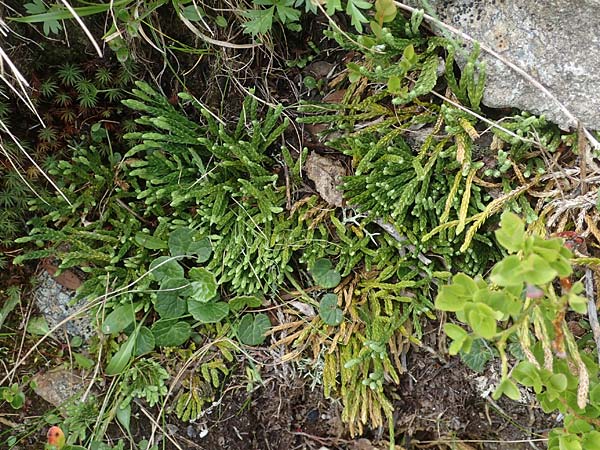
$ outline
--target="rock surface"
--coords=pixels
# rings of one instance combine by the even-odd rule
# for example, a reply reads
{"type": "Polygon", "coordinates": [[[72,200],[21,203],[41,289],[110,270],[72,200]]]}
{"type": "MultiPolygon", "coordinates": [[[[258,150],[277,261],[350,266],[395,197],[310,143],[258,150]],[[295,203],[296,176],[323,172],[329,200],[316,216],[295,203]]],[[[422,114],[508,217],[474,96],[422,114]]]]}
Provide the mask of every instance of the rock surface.
{"type": "MultiPolygon", "coordinates": [[[[33,294],[37,306],[41,314],[45,317],[51,330],[59,323],[78,311],[86,302],[81,301],[74,305],[71,304],[76,293],[62,285],[46,271],[42,271],[38,278],[38,284],[33,294]]],[[[87,315],[82,318],[69,320],[66,324],[65,330],[69,336],[79,336],[86,340],[90,338],[94,333],[94,329],[90,319],[87,315]]],[[[53,335],[56,339],[64,339],[64,332],[57,330],[53,335]]]]}
{"type": "MultiPolygon", "coordinates": [[[[541,82],[585,127],[600,130],[600,27],[598,16],[600,9],[600,0],[549,0],[542,2],[534,0],[494,0],[485,2],[469,0],[428,0],[437,17],[445,23],[451,25],[491,48],[541,82]]],[[[481,59],[487,63],[487,80],[483,103],[490,107],[513,107],[543,115],[564,129],[578,125],[566,116],[552,100],[517,73],[492,56],[482,51],[481,59]]],[[[422,8],[422,0],[407,1],[411,6],[422,8]]]]}
{"type": "Polygon", "coordinates": [[[339,207],[343,206],[343,194],[338,188],[342,183],[342,179],[346,172],[342,164],[339,160],[320,155],[314,152],[309,154],[304,169],[308,178],[315,183],[315,188],[321,197],[331,205],[339,207]]]}
{"type": "Polygon", "coordinates": [[[34,378],[36,385],[35,391],[37,395],[56,407],[61,408],[69,400],[80,393],[86,387],[85,380],[78,375],[69,370],[63,369],[59,369],[38,374],[34,378]]]}

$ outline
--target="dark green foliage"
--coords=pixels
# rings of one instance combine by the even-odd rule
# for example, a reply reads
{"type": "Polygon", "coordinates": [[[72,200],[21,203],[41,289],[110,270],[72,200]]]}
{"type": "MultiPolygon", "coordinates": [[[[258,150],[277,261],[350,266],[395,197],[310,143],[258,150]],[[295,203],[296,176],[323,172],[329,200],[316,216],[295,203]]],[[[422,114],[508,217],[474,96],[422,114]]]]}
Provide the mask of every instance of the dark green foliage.
{"type": "MultiPolygon", "coordinates": [[[[145,85],[138,83],[138,89],[134,92],[138,99],[125,101],[126,105],[149,114],[138,120],[139,124],[152,127],[155,131],[135,133],[127,137],[141,140],[125,157],[137,159],[129,165],[128,175],[139,199],[144,201],[147,210],[158,217],[172,215],[173,223],[190,225],[211,239],[214,255],[208,267],[219,276],[220,283],[229,283],[234,293],[250,293],[268,291],[282,282],[292,252],[282,237],[282,232],[293,225],[281,214],[285,201],[285,189],[278,184],[278,175],[273,173],[274,162],[269,155],[272,146],[287,126],[287,122],[277,125],[280,109],[269,110],[263,121],[258,120],[257,103],[249,98],[245,102],[240,119],[234,131],[230,133],[205,110],[198,108],[207,125],[199,125],[178,112],[164,98],[145,85]]],[[[184,100],[195,101],[188,96],[181,95],[184,100]]]]}
{"type": "MultiPolygon", "coordinates": [[[[378,133],[368,133],[358,137],[339,140],[332,145],[352,156],[356,166],[356,174],[346,178],[343,188],[350,204],[367,213],[373,219],[381,219],[392,224],[407,240],[415,251],[425,253],[432,252],[443,258],[445,271],[457,266],[476,272],[484,269],[490,258],[495,258],[491,240],[480,235],[474,245],[474,251],[460,256],[457,249],[465,238],[452,229],[443,235],[438,235],[437,239],[423,243],[421,237],[445,220],[457,218],[461,207],[461,192],[452,190],[457,174],[461,172],[461,166],[457,163],[453,152],[442,151],[446,141],[439,142],[425,161],[416,155],[401,137],[397,137],[385,147],[374,143],[384,141],[378,133]],[[445,214],[447,207],[450,212],[445,214]]],[[[478,186],[472,185],[466,212],[470,216],[485,209],[483,194],[478,186]]]]}
{"type": "Polygon", "coordinates": [[[6,153],[0,151],[0,231],[0,245],[8,247],[12,245],[15,238],[19,236],[24,230],[28,209],[27,203],[34,194],[32,193],[23,180],[24,177],[30,184],[34,182],[22,168],[23,157],[19,150],[14,146],[6,142],[2,144],[3,149],[6,153]]]}

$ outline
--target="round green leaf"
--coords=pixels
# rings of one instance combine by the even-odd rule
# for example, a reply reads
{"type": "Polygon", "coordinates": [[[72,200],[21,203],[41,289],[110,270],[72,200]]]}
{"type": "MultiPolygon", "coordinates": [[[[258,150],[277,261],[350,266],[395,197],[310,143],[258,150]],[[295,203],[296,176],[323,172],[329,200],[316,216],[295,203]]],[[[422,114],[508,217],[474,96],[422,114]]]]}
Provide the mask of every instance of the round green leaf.
{"type": "Polygon", "coordinates": [[[196,242],[196,234],[194,231],[187,228],[179,228],[170,233],[168,244],[171,255],[176,256],[190,256],[197,255],[198,259],[198,262],[203,262],[209,259],[212,250],[209,238],[200,239],[196,242]]]}
{"type": "Polygon", "coordinates": [[[271,326],[270,320],[266,314],[245,314],[238,325],[237,330],[237,334],[240,341],[241,342],[246,345],[259,345],[263,343],[265,339],[265,334],[271,326]]]}
{"type": "Polygon", "coordinates": [[[327,294],[320,300],[319,314],[325,323],[332,326],[337,326],[342,322],[343,318],[343,313],[341,309],[337,305],[338,300],[337,295],[333,294],[327,294]]]}
{"type": "Polygon", "coordinates": [[[164,240],[148,234],[147,233],[137,232],[134,238],[137,244],[144,248],[153,250],[162,249],[167,249],[167,244],[164,240]]]}
{"type": "Polygon", "coordinates": [[[232,298],[229,302],[230,310],[236,312],[241,310],[246,307],[254,308],[262,305],[262,300],[256,296],[239,296],[232,298]]]}
{"type": "Polygon", "coordinates": [[[567,378],[564,374],[558,373],[550,376],[547,380],[546,385],[549,390],[553,390],[558,392],[562,392],[566,390],[568,382],[567,378]]]}
{"type": "Polygon", "coordinates": [[[26,398],[24,393],[20,391],[13,396],[13,397],[10,402],[11,407],[14,409],[20,409],[24,406],[26,398]]]}
{"type": "Polygon", "coordinates": [[[198,302],[206,303],[216,296],[217,292],[217,284],[215,276],[209,271],[203,268],[194,268],[189,271],[189,277],[192,281],[190,287],[190,297],[198,302]]]}
{"type": "Polygon", "coordinates": [[[539,374],[539,369],[532,363],[528,361],[521,361],[514,369],[512,373],[513,378],[518,382],[523,385],[529,387],[534,387],[535,392],[539,393],[541,389],[541,378],[539,374]]]}
{"type": "Polygon", "coordinates": [[[491,339],[496,333],[496,323],[495,312],[488,306],[484,304],[479,303],[475,304],[470,304],[466,312],[467,321],[475,333],[486,339],[491,339]]]}
{"type": "Polygon", "coordinates": [[[493,291],[488,288],[480,290],[475,297],[474,301],[485,303],[494,310],[503,313],[503,315],[508,315],[515,316],[520,313],[523,303],[520,299],[512,295],[504,290],[500,291],[493,291]]]}
{"type": "Polygon", "coordinates": [[[196,301],[192,298],[188,298],[188,311],[194,318],[196,320],[202,323],[218,323],[229,314],[229,305],[224,302],[212,302],[204,303],[196,301]]]}
{"type": "Polygon", "coordinates": [[[47,321],[45,317],[41,316],[33,317],[28,321],[26,331],[31,334],[41,336],[45,335],[49,333],[49,326],[47,321]]]}
{"type": "Polygon", "coordinates": [[[583,438],[583,448],[586,450],[600,450],[600,431],[594,431],[596,430],[588,432],[583,438]]]}
{"type": "Polygon", "coordinates": [[[456,312],[463,309],[466,303],[471,298],[465,292],[462,286],[451,284],[453,285],[444,285],[440,290],[435,300],[435,306],[438,310],[456,312]]]}
{"type": "Polygon", "coordinates": [[[524,223],[516,214],[506,211],[508,212],[503,213],[501,219],[501,227],[495,232],[496,238],[500,244],[510,252],[515,253],[523,247],[525,238],[525,228],[524,223]]]}
{"type": "Polygon", "coordinates": [[[576,312],[580,314],[585,314],[587,311],[588,300],[584,297],[579,296],[569,292],[568,298],[569,306],[576,312]]]}
{"type": "Polygon", "coordinates": [[[490,276],[490,280],[497,285],[506,287],[522,285],[525,280],[524,276],[525,272],[521,261],[519,257],[515,255],[512,255],[505,258],[494,266],[490,276]]]}
{"type": "Polygon", "coordinates": [[[167,278],[161,284],[160,289],[157,293],[154,308],[162,318],[177,318],[186,314],[187,308],[187,302],[180,297],[189,292],[189,287],[190,283],[184,278],[167,278]]]}
{"type": "Polygon", "coordinates": [[[576,434],[580,434],[587,433],[592,431],[592,425],[585,420],[570,415],[566,415],[564,420],[564,424],[566,429],[569,433],[576,434]]]}
{"type": "Polygon", "coordinates": [[[135,350],[134,355],[139,356],[150,352],[154,350],[155,346],[155,340],[154,336],[152,332],[148,327],[142,326],[139,331],[136,341],[135,346],[135,350]]]}
{"type": "Polygon", "coordinates": [[[330,260],[322,258],[317,260],[312,268],[311,272],[316,283],[320,286],[326,289],[333,288],[337,286],[341,280],[341,276],[339,272],[334,269],[330,260]]]}
{"type": "Polygon", "coordinates": [[[551,282],[558,275],[557,271],[553,269],[547,261],[539,255],[534,254],[526,258],[522,263],[526,270],[524,275],[525,281],[535,285],[542,285],[551,282]]]}
{"type": "Polygon", "coordinates": [[[173,347],[181,345],[187,341],[191,334],[191,326],[187,322],[171,319],[169,320],[158,320],[153,326],[151,330],[155,340],[155,345],[158,347],[173,347]]]}
{"type": "Polygon", "coordinates": [[[215,22],[219,27],[224,28],[227,26],[227,21],[224,16],[220,15],[219,15],[215,17],[215,22]]]}
{"type": "Polygon", "coordinates": [[[187,228],[178,228],[170,233],[168,241],[168,247],[170,252],[172,256],[183,256],[187,255],[188,249],[192,241],[192,231],[187,228]]]}
{"type": "Polygon", "coordinates": [[[499,399],[502,394],[506,395],[510,399],[517,401],[520,399],[520,392],[516,385],[512,381],[508,379],[504,379],[499,385],[492,395],[492,398],[495,400],[499,399]]]}
{"type": "Polygon", "coordinates": [[[188,249],[188,255],[197,255],[197,261],[200,263],[207,261],[209,259],[212,252],[212,248],[210,240],[206,236],[205,238],[195,241],[191,243],[188,249]]]}
{"type": "Polygon", "coordinates": [[[161,281],[167,278],[184,278],[184,269],[176,260],[171,257],[165,256],[161,256],[152,261],[150,265],[149,269],[156,280],[161,281]]]}

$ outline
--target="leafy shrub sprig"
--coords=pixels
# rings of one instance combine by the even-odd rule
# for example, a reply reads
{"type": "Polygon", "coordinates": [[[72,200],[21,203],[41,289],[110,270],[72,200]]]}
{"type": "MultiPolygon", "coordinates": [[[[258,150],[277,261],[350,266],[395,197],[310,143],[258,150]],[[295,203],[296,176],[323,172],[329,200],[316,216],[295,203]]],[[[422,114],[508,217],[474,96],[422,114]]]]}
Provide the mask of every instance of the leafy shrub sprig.
{"type": "Polygon", "coordinates": [[[600,386],[597,363],[579,348],[564,318],[568,311],[585,314],[588,302],[582,295],[583,283],[562,283],[562,292],[557,292],[555,281],[572,276],[571,253],[560,238],[547,239],[526,233],[523,221],[513,213],[507,212],[502,215],[501,226],[496,232],[496,240],[510,253],[494,266],[487,281],[480,277],[472,278],[462,272],[454,276],[451,284],[442,287],[435,301],[436,308],[455,313],[457,320],[471,328],[470,332],[463,326],[451,323],[445,324],[445,332],[452,340],[449,350],[450,354],[474,352],[473,342],[476,337],[495,344],[501,361],[501,379],[493,394],[494,400],[503,395],[517,401],[521,395],[517,384],[533,389],[545,412],[557,410],[565,415],[565,428],[552,431],[549,442],[549,449],[583,449],[596,448],[600,434],[593,428],[600,414],[600,386]],[[517,338],[525,358],[509,370],[509,359],[505,349],[510,338],[517,338]]]}

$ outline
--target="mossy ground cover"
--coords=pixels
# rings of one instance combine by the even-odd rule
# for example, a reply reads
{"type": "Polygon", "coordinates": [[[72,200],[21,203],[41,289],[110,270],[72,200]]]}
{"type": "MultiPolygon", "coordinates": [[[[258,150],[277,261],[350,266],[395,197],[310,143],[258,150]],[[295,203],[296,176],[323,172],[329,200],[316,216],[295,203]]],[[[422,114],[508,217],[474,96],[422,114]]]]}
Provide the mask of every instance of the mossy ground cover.
{"type": "MultiPolygon", "coordinates": [[[[16,62],[37,61],[25,74],[34,82],[28,92],[39,117],[14,98],[2,104],[0,119],[17,139],[3,141],[1,207],[4,233],[0,263],[7,269],[2,294],[2,440],[11,448],[39,448],[50,424],[64,428],[68,445],[98,449],[127,448],[521,448],[538,447],[589,448],[595,437],[598,388],[592,330],[578,277],[593,276],[597,210],[581,201],[577,158],[587,150],[580,133],[565,133],[542,118],[515,111],[489,111],[481,104],[486,68],[478,62],[479,49],[428,33],[421,13],[401,14],[391,1],[327,1],[323,9],[310,2],[276,1],[201,6],[193,2],[122,2],[109,7],[76,5],[95,39],[108,43],[103,58],[89,57],[88,37],[63,6],[33,2],[10,11],[15,31],[7,45],[16,62]],[[48,270],[64,288],[76,291],[79,313],[92,319],[93,336],[82,341],[48,324],[32,299],[34,271],[48,270]],[[61,371],[82,377],[81,388],[69,401],[49,407],[35,393],[40,378],[61,371]],[[519,214],[531,233],[560,235],[578,243],[579,247],[526,235],[523,222],[503,222],[504,235],[496,233],[503,210],[519,214]],[[62,31],[78,44],[61,59],[55,56],[68,42],[44,39],[62,31]],[[574,274],[570,265],[573,256],[579,257],[574,274]],[[488,287],[484,278],[496,267],[488,287]]],[[[595,193],[595,177],[586,178],[585,191],[595,193]]]]}

